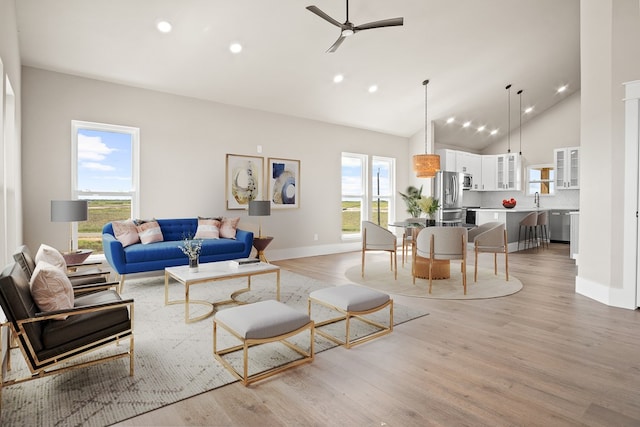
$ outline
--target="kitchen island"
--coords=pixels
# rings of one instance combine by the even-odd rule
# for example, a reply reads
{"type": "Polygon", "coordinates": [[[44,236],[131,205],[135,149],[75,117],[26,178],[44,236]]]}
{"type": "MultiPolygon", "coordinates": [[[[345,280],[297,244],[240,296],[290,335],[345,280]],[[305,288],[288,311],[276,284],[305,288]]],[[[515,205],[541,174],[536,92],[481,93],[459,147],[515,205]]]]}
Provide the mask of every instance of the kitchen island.
{"type": "Polygon", "coordinates": [[[538,208],[521,208],[517,207],[511,209],[503,208],[475,208],[476,214],[476,224],[479,225],[490,222],[502,222],[506,225],[508,244],[508,252],[514,252],[518,250],[518,244],[519,222],[532,212],[538,212],[547,211],[550,209],[538,208]]]}

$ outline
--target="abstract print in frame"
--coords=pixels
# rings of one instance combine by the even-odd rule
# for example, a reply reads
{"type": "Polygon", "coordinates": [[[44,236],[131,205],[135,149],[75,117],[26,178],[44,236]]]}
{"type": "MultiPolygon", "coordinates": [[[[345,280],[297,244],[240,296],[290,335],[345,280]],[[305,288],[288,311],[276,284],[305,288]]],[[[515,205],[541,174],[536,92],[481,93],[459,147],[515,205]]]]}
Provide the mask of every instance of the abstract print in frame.
{"type": "Polygon", "coordinates": [[[244,155],[227,154],[226,159],[226,195],[227,209],[247,209],[250,200],[262,200],[262,182],[264,175],[264,158],[244,155]]]}
{"type": "Polygon", "coordinates": [[[300,161],[288,159],[268,158],[268,195],[271,201],[272,208],[280,209],[295,208],[299,208],[300,184],[300,161]]]}

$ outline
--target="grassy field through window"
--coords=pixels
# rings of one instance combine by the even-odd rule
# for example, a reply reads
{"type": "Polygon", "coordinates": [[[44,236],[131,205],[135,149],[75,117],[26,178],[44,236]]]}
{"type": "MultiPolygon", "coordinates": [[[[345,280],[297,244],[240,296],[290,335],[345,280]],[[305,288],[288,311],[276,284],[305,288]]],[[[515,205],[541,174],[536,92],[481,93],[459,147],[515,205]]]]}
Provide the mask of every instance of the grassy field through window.
{"type": "Polygon", "coordinates": [[[112,221],[127,219],[131,217],[131,200],[89,200],[88,221],[78,222],[78,247],[81,249],[92,249],[94,254],[103,253],[102,242],[102,229],[105,224],[112,221]]]}
{"type": "MultiPolygon", "coordinates": [[[[342,234],[359,234],[361,230],[361,204],[357,201],[342,201],[342,234]]],[[[387,228],[388,222],[388,201],[380,201],[380,225],[387,228]]],[[[377,223],[377,215],[378,205],[377,201],[373,201],[371,209],[371,221],[377,223]]]]}

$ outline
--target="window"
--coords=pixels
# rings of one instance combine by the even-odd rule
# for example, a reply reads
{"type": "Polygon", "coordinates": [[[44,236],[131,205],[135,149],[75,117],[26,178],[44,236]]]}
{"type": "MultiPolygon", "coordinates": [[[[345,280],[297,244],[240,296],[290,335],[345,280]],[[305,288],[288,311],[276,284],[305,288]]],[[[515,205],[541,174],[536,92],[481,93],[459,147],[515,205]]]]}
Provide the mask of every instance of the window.
{"type": "Polygon", "coordinates": [[[361,222],[365,219],[364,214],[366,211],[366,187],[367,165],[367,156],[358,154],[346,153],[342,153],[342,233],[343,237],[360,237],[361,222]]]}
{"type": "Polygon", "coordinates": [[[553,165],[532,165],[527,168],[527,176],[528,180],[527,193],[529,195],[534,195],[536,192],[541,195],[551,195],[555,194],[555,171],[553,165]]]}
{"type": "Polygon", "coordinates": [[[371,165],[369,165],[369,156],[361,154],[342,153],[342,238],[360,238],[362,221],[370,220],[378,224],[378,215],[381,226],[386,227],[390,221],[394,221],[395,203],[395,159],[390,158],[371,156],[371,165]]]}
{"type": "Polygon", "coordinates": [[[372,197],[371,206],[372,210],[369,218],[374,222],[386,228],[390,222],[394,219],[392,213],[395,212],[395,183],[394,181],[395,159],[374,156],[372,159],[372,197]]]}
{"type": "Polygon", "coordinates": [[[103,225],[111,221],[137,217],[139,210],[139,128],[78,121],[72,121],[72,168],[72,184],[73,198],[89,200],[89,209],[88,220],[77,224],[73,240],[78,242],[78,248],[91,249],[96,253],[103,253],[101,235],[103,225]]]}

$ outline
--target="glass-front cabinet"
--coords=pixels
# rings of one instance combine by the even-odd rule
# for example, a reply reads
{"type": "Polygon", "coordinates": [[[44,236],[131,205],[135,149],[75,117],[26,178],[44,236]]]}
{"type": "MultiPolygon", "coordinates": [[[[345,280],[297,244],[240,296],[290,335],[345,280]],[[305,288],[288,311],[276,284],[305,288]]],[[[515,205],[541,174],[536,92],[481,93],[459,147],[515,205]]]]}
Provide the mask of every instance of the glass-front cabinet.
{"type": "Polygon", "coordinates": [[[554,149],[554,156],[556,172],[556,187],[558,190],[565,189],[579,189],[579,147],[567,147],[567,148],[554,149]]]}
{"type": "Polygon", "coordinates": [[[520,156],[515,153],[509,153],[507,154],[503,154],[497,155],[497,190],[521,190],[520,167],[520,156]]]}

